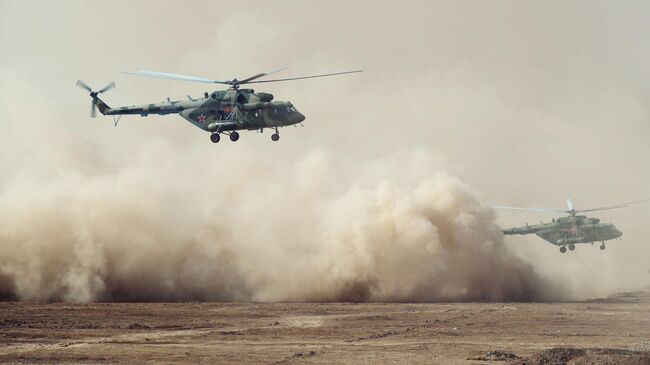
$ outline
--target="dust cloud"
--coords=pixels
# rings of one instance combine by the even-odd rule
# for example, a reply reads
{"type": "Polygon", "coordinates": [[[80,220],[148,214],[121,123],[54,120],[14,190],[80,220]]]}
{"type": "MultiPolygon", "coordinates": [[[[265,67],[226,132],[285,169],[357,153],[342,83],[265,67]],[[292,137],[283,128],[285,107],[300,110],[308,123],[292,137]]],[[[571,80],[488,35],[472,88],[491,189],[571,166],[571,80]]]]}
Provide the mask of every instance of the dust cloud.
{"type": "MultiPolygon", "coordinates": [[[[118,170],[89,173],[75,168],[64,169],[47,180],[36,171],[25,171],[11,179],[0,195],[0,293],[4,298],[79,302],[108,301],[245,300],[270,301],[523,301],[557,299],[562,291],[505,248],[503,238],[492,211],[483,203],[475,190],[449,174],[429,170],[434,163],[427,152],[419,150],[368,162],[366,169],[359,166],[340,167],[333,152],[315,151],[280,165],[253,154],[241,154],[236,168],[225,170],[206,168],[204,161],[188,162],[183,152],[166,141],[143,146],[141,152],[118,170]]],[[[58,166],[79,164],[59,161],[58,166]]]]}
{"type": "Polygon", "coordinates": [[[164,5],[115,0],[110,8],[99,2],[68,0],[61,2],[0,0],[0,286],[0,297],[27,300],[96,301],[141,300],[391,300],[398,301],[583,299],[649,286],[648,205],[593,214],[624,232],[622,240],[609,242],[605,252],[584,244],[567,254],[534,236],[502,238],[499,228],[551,220],[555,215],[502,211],[497,219],[488,204],[561,208],[567,196],[581,209],[647,198],[650,175],[648,167],[650,45],[640,35],[648,34],[648,2],[631,2],[412,1],[387,5],[369,1],[235,3],[166,1],[164,5]],[[102,96],[111,107],[180,99],[220,88],[199,84],[129,77],[120,72],[147,69],[221,79],[245,77],[286,66],[283,78],[361,68],[365,72],[344,77],[255,85],[255,90],[273,93],[276,100],[289,100],[307,117],[304,128],[285,128],[279,143],[272,144],[267,134],[244,133],[237,143],[210,144],[208,135],[175,116],[124,117],[116,129],[109,118],[88,119],[89,95],[73,85],[80,78],[98,89],[114,79],[119,87],[102,96]],[[110,26],[103,19],[118,19],[120,26],[110,26]],[[156,17],[141,17],[156,6],[156,17]]]}

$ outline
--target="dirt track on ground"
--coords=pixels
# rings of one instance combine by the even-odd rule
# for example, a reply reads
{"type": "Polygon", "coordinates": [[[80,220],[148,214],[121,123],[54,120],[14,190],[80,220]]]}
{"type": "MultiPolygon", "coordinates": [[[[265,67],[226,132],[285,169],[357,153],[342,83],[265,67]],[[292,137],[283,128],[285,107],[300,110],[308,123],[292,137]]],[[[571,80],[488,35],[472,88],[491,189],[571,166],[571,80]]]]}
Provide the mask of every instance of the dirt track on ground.
{"type": "Polygon", "coordinates": [[[566,303],[452,303],[448,304],[256,303],[130,303],[93,304],[31,303],[10,302],[0,303],[0,363],[150,363],[297,364],[325,363],[329,364],[388,363],[457,364],[540,363],[606,363],[598,360],[607,358],[608,364],[650,362],[650,291],[622,294],[602,300],[566,303]],[[545,351],[557,347],[579,349],[545,351]]]}

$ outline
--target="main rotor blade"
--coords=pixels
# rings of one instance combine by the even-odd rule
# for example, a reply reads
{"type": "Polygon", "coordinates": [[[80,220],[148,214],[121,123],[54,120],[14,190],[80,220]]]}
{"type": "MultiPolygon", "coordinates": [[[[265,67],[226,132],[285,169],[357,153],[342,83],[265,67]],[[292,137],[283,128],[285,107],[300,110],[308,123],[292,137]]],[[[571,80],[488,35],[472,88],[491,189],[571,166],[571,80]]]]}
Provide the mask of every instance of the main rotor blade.
{"type": "Polygon", "coordinates": [[[304,79],[324,77],[339,75],[363,72],[363,70],[356,70],[352,71],[348,71],[327,74],[313,75],[309,76],[297,77],[278,79],[267,80],[251,81],[244,82],[242,81],[238,82],[241,84],[260,83],[278,82],[281,81],[286,81],[304,79]]]}
{"type": "Polygon", "coordinates": [[[90,116],[91,118],[95,118],[96,116],[96,105],[94,100],[91,100],[91,107],[90,116]]]}
{"type": "Polygon", "coordinates": [[[525,208],[521,207],[503,206],[491,206],[492,208],[497,209],[518,210],[528,211],[545,212],[564,213],[568,211],[552,209],[538,208],[525,208]]]}
{"type": "Polygon", "coordinates": [[[247,78],[240,81],[239,80],[240,85],[242,83],[247,83],[260,77],[266,76],[274,73],[282,71],[288,69],[285,67],[283,68],[282,68],[265,73],[261,73],[247,78]]]}
{"type": "Polygon", "coordinates": [[[197,82],[208,83],[231,84],[231,81],[222,81],[190,76],[169,73],[150,71],[139,71],[137,72],[122,72],[125,74],[137,76],[151,77],[154,78],[175,80],[197,82]]]}
{"type": "Polygon", "coordinates": [[[85,83],[81,80],[78,80],[76,83],[76,85],[88,91],[88,92],[92,92],[92,88],[85,83]]]}
{"type": "Polygon", "coordinates": [[[650,199],[642,199],[644,200],[639,200],[613,205],[588,209],[576,210],[576,212],[589,212],[607,210],[616,209],[626,207],[630,205],[648,201],[650,201],[650,199]]]}
{"type": "Polygon", "coordinates": [[[105,92],[115,87],[116,85],[114,81],[112,81],[112,82],[103,88],[97,91],[100,94],[105,92]]]}
{"type": "Polygon", "coordinates": [[[566,202],[568,210],[568,211],[572,211],[576,210],[574,208],[573,202],[571,198],[566,198],[566,202]]]}

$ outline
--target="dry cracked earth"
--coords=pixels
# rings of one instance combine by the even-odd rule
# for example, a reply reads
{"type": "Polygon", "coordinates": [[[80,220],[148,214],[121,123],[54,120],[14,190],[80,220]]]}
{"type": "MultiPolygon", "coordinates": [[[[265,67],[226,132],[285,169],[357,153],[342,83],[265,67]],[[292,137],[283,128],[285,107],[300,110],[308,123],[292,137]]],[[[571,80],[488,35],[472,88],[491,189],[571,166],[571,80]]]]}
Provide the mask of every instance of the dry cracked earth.
{"type": "Polygon", "coordinates": [[[310,364],[532,364],[650,364],[650,289],[591,301],[563,303],[449,303],[442,304],[352,303],[129,303],[83,304],[0,302],[0,363],[69,363],[84,364],[107,363],[310,364]]]}

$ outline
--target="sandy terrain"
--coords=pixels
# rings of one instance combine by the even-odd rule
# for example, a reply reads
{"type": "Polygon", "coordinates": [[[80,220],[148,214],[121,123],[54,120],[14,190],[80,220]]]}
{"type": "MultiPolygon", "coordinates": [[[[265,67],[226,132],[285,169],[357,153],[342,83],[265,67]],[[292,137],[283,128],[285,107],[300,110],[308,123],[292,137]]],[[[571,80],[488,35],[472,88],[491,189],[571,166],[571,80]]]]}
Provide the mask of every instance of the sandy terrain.
{"type": "Polygon", "coordinates": [[[5,363],[197,363],[305,364],[316,363],[339,364],[384,363],[471,364],[512,362],[518,364],[567,363],[611,364],[626,363],[650,364],[650,291],[621,294],[607,299],[584,302],[532,304],[510,303],[392,304],[196,303],[127,303],[86,305],[6,302],[0,304],[0,362],[5,363]],[[547,350],[559,347],[579,350],[547,350]]]}

